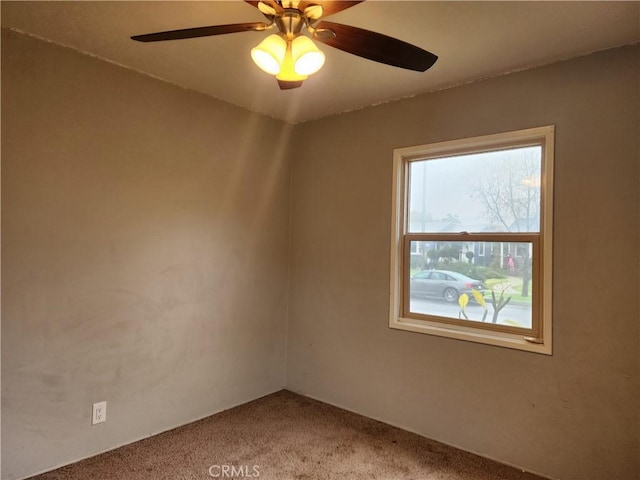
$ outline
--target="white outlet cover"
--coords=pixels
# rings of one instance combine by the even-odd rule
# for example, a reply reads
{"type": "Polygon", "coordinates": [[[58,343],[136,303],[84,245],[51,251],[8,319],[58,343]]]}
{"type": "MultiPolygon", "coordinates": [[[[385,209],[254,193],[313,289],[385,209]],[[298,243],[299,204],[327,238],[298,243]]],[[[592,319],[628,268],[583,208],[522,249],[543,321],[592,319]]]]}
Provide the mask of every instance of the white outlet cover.
{"type": "Polygon", "coordinates": [[[106,421],[106,417],[107,401],[102,402],[94,403],[92,413],[92,426],[106,421]]]}

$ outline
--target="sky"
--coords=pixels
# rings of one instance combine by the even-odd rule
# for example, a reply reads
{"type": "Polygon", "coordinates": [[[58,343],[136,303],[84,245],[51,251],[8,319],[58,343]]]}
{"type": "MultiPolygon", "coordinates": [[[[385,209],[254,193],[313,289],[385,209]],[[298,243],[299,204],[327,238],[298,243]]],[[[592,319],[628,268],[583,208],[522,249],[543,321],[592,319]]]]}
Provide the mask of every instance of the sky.
{"type": "MultiPolygon", "coordinates": [[[[538,145],[531,147],[521,147],[514,149],[413,161],[410,166],[410,189],[409,210],[412,214],[413,219],[419,219],[424,205],[427,215],[431,216],[433,220],[443,219],[449,214],[457,216],[462,225],[483,223],[488,220],[485,214],[485,206],[480,199],[472,197],[473,187],[477,185],[479,176],[512,162],[522,161],[525,156],[532,156],[540,160],[541,149],[538,145]]],[[[541,174],[538,169],[537,176],[541,174]]]]}

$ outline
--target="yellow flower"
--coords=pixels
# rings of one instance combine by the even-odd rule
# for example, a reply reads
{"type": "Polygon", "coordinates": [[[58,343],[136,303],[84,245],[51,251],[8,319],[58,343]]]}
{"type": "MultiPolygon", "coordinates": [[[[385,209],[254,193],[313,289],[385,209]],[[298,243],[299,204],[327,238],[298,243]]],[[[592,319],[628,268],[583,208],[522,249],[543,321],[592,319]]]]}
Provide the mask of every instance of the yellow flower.
{"type": "Polygon", "coordinates": [[[483,296],[480,292],[476,290],[472,290],[472,294],[477,302],[478,303],[483,307],[486,308],[486,304],[485,300],[483,296]]]}
{"type": "Polygon", "coordinates": [[[461,296],[460,294],[458,301],[463,312],[469,301],[469,298],[467,294],[462,294],[461,296]]]}

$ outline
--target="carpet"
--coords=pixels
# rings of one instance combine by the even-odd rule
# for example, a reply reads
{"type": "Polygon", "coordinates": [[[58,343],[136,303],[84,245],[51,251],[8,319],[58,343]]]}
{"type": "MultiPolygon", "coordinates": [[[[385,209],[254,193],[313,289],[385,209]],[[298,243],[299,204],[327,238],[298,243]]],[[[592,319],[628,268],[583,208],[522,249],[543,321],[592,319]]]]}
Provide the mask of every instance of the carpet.
{"type": "Polygon", "coordinates": [[[540,480],[540,477],[473,455],[371,419],[284,390],[161,434],[32,478],[39,480],[143,480],[204,480],[211,479],[316,480],[540,480]]]}

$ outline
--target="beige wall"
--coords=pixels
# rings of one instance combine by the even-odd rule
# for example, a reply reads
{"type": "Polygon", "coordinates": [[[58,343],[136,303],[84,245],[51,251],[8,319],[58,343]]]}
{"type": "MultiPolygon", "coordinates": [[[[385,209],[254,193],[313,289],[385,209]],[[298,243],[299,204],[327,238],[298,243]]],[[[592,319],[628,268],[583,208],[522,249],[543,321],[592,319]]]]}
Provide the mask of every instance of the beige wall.
{"type": "Polygon", "coordinates": [[[580,480],[639,479],[639,257],[639,48],[624,48],[305,124],[296,128],[296,142],[306,146],[294,162],[287,386],[291,389],[409,429],[438,440],[556,478],[580,480]],[[556,125],[554,301],[554,356],[547,356],[388,329],[391,174],[393,148],[546,125],[556,125]]]}
{"type": "Polygon", "coordinates": [[[2,479],[18,478],[144,437],[283,388],[289,210],[289,167],[285,160],[288,131],[283,124],[77,53],[13,33],[2,35],[2,479]],[[90,427],[91,403],[107,400],[107,423],[90,427]]]}

